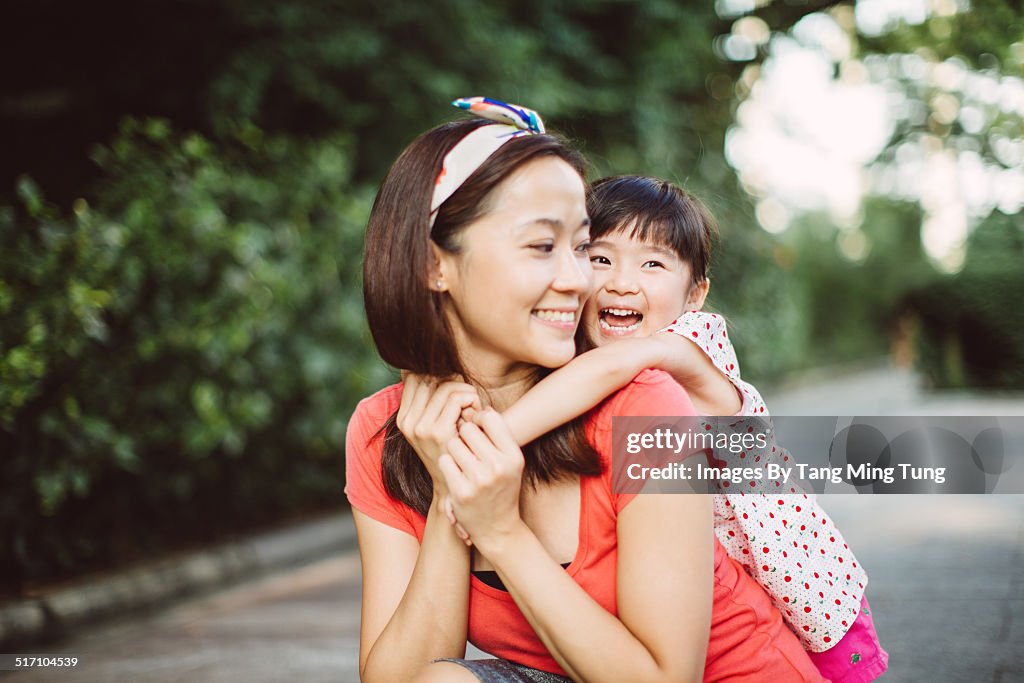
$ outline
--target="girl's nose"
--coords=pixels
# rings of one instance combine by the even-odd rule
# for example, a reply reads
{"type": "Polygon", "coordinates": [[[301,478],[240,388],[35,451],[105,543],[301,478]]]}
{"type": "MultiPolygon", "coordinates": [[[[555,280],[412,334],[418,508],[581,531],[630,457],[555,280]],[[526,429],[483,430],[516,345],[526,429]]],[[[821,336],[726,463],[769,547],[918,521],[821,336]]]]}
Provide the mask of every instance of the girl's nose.
{"type": "Polygon", "coordinates": [[[636,279],[622,269],[616,268],[611,274],[604,286],[609,292],[624,295],[638,293],[639,289],[636,279]]]}

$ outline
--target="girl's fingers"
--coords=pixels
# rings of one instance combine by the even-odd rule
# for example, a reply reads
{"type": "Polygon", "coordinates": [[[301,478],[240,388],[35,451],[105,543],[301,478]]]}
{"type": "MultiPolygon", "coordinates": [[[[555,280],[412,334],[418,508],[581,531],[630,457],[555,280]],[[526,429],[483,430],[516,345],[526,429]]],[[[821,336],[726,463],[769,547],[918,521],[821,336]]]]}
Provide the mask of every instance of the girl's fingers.
{"type": "Polygon", "coordinates": [[[457,527],[457,520],[455,516],[454,511],[453,504],[450,496],[446,496],[443,504],[443,508],[446,516],[449,521],[452,525],[457,527]]]}

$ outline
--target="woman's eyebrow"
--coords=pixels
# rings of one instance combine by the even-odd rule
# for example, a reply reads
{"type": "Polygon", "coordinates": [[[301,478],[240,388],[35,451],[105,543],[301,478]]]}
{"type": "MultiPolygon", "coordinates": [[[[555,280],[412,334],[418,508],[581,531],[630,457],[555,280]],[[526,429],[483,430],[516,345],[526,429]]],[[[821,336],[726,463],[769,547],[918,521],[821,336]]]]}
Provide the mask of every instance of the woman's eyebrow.
{"type": "MultiPolygon", "coordinates": [[[[564,229],[565,225],[561,219],[541,217],[539,218],[530,219],[516,227],[523,228],[537,224],[546,225],[556,229],[564,229]]],[[[589,227],[591,223],[590,218],[586,216],[580,223],[578,228],[589,227]]]]}

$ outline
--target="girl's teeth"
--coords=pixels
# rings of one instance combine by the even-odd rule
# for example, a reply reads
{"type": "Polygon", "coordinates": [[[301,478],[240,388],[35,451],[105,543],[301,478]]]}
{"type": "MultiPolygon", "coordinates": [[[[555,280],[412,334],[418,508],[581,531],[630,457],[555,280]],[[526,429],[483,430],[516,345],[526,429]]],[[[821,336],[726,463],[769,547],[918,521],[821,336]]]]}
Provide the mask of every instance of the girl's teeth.
{"type": "Polygon", "coordinates": [[[642,321],[638,321],[632,325],[626,326],[612,326],[603,319],[599,319],[599,325],[604,329],[622,332],[623,331],[633,331],[639,328],[642,321]]]}
{"type": "Polygon", "coordinates": [[[619,316],[636,315],[637,311],[629,309],[623,309],[607,308],[602,310],[604,312],[619,316]]]}
{"type": "Polygon", "coordinates": [[[539,318],[546,321],[570,323],[575,321],[575,312],[563,312],[539,310],[534,313],[539,318]]]}

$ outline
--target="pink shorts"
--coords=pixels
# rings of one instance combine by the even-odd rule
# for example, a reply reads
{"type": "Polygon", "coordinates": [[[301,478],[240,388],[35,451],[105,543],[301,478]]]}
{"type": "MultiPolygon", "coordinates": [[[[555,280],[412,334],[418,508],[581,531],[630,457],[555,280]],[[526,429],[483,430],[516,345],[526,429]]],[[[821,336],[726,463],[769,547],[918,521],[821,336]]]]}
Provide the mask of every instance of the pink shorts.
{"type": "Polygon", "coordinates": [[[828,679],[835,683],[865,683],[877,679],[887,670],[888,660],[888,653],[881,648],[866,597],[864,597],[858,617],[844,636],[834,647],[822,652],[808,652],[809,656],[824,678],[828,679]]]}

